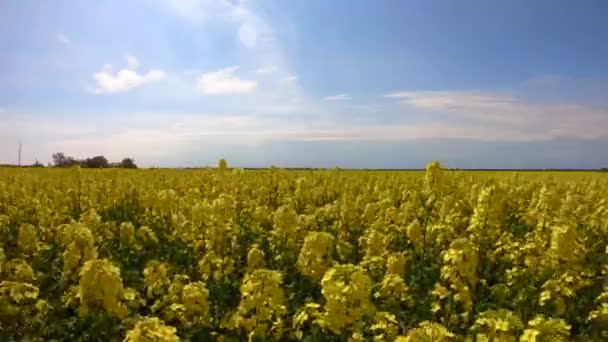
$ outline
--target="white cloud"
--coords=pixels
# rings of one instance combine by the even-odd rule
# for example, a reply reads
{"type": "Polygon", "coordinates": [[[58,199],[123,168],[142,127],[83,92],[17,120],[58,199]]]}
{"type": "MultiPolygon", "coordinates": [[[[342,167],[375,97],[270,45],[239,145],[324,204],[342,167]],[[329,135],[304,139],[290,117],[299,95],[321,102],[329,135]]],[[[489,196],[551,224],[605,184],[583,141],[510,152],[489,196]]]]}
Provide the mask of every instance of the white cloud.
{"type": "Polygon", "coordinates": [[[278,69],[276,66],[268,66],[266,67],[258,68],[256,71],[257,74],[262,74],[262,75],[275,73],[278,69]]]}
{"type": "Polygon", "coordinates": [[[257,86],[257,82],[252,80],[244,80],[240,78],[235,74],[238,70],[240,66],[233,66],[215,71],[202,74],[198,82],[198,89],[202,94],[209,95],[240,94],[248,93],[254,90],[257,86]]]}
{"type": "Polygon", "coordinates": [[[152,69],[144,74],[139,74],[137,71],[133,70],[139,66],[139,61],[133,56],[129,56],[127,59],[128,64],[127,68],[118,71],[114,73],[110,64],[106,64],[103,66],[101,71],[94,73],[93,77],[96,82],[97,87],[92,91],[97,94],[105,94],[125,92],[141,86],[145,84],[162,80],[166,77],[166,73],[162,70],[158,69],[152,69]]]}
{"type": "Polygon", "coordinates": [[[245,23],[240,25],[238,32],[239,39],[242,44],[249,48],[252,48],[256,46],[257,40],[257,34],[255,28],[250,25],[245,23]]]}
{"type": "Polygon", "coordinates": [[[324,99],[327,101],[340,101],[351,100],[351,96],[349,94],[341,93],[343,94],[339,94],[327,96],[324,99]]]}
{"type": "MultiPolygon", "coordinates": [[[[491,142],[495,141],[526,142],[566,138],[581,139],[608,139],[608,110],[577,104],[528,104],[512,98],[514,109],[532,117],[527,122],[516,120],[511,124],[485,120],[473,120],[473,116],[453,112],[453,117],[435,116],[435,112],[443,114],[443,108],[461,108],[444,100],[440,101],[430,96],[433,100],[416,102],[423,107],[406,104],[407,108],[422,109],[427,115],[426,120],[410,121],[406,115],[388,118],[383,116],[372,120],[345,119],[339,115],[326,115],[327,112],[315,113],[309,102],[269,102],[274,108],[254,105],[248,110],[249,102],[241,108],[230,109],[223,115],[172,112],[166,113],[89,113],[80,117],[43,117],[21,113],[0,113],[0,121],[9,125],[0,125],[0,160],[13,158],[13,150],[2,151],[2,146],[9,146],[20,138],[27,142],[29,157],[49,156],[58,150],[77,157],[102,154],[115,161],[127,155],[133,157],[139,162],[155,163],[161,161],[170,165],[179,165],[189,153],[200,154],[200,146],[214,146],[226,152],[229,147],[248,148],[256,144],[290,141],[336,141],[403,142],[422,139],[444,139],[457,138],[491,142]],[[286,116],[280,114],[295,112],[299,114],[286,116]]],[[[476,93],[469,96],[450,96],[445,91],[441,97],[448,97],[453,101],[483,103],[503,103],[485,98],[501,96],[476,93]]],[[[388,114],[405,112],[402,103],[382,104],[388,114]]],[[[430,95],[414,92],[417,100],[428,99],[430,95]]],[[[404,95],[391,94],[394,98],[403,99],[404,95]]],[[[237,70],[233,67],[226,70],[233,72],[237,70]]],[[[477,110],[477,103],[470,108],[477,110]]],[[[350,114],[353,106],[347,106],[350,114]]]]}
{"type": "Polygon", "coordinates": [[[220,15],[230,8],[231,4],[228,0],[167,0],[169,7],[177,14],[189,20],[196,22],[201,22],[209,20],[216,16],[220,15]]]}
{"type": "Polygon", "coordinates": [[[377,105],[351,105],[351,109],[352,108],[355,110],[359,110],[364,112],[368,112],[375,113],[385,112],[387,110],[384,108],[382,108],[377,105]]]}
{"type": "Polygon", "coordinates": [[[72,44],[71,40],[64,34],[62,33],[57,33],[56,36],[57,41],[64,45],[68,46],[72,44]]]}
{"type": "Polygon", "coordinates": [[[249,48],[255,47],[260,39],[265,39],[268,32],[268,28],[264,21],[260,20],[246,5],[246,1],[218,0],[166,0],[170,8],[176,13],[182,17],[199,24],[215,21],[229,21],[237,24],[236,35],[241,44],[249,48]]]}
{"type": "MultiPolygon", "coordinates": [[[[223,30],[227,27],[234,32],[236,46],[249,47],[240,51],[233,65],[254,65],[258,67],[254,74],[260,79],[250,79],[255,76],[249,76],[244,79],[244,74],[237,78],[244,82],[229,82],[233,84],[241,84],[237,88],[241,94],[256,89],[255,94],[247,97],[248,103],[242,105],[251,108],[275,107],[282,105],[287,101],[296,98],[303,101],[313,101],[304,92],[288,63],[275,30],[265,16],[274,16],[273,10],[265,8],[265,15],[262,15],[256,9],[257,5],[253,1],[243,0],[175,0],[164,0],[174,12],[190,23],[197,34],[204,36],[210,31],[206,27],[217,26],[223,30]]],[[[206,83],[200,80],[197,89],[199,94],[207,92],[206,87],[201,85],[206,83]]],[[[284,32],[279,36],[283,39],[290,39],[289,32],[284,32]]]]}
{"type": "Polygon", "coordinates": [[[289,75],[289,76],[284,77],[280,79],[280,83],[289,83],[294,82],[298,80],[297,76],[293,75],[289,75]]]}
{"type": "Polygon", "coordinates": [[[542,110],[545,107],[535,107],[531,105],[523,104],[511,95],[507,94],[496,94],[484,92],[476,92],[424,91],[415,91],[413,92],[398,92],[386,94],[385,97],[394,99],[398,99],[402,102],[415,108],[431,112],[437,112],[450,113],[465,118],[477,120],[508,124],[524,123],[531,118],[527,114],[534,109],[542,110]]]}
{"type": "Polygon", "coordinates": [[[506,135],[516,139],[522,136],[541,138],[608,138],[608,109],[573,103],[537,103],[525,101],[513,95],[487,92],[458,92],[441,91],[430,92],[413,92],[397,92],[386,94],[387,98],[397,99],[411,108],[418,109],[430,114],[449,115],[448,120],[487,128],[489,133],[494,129],[512,132],[506,135]]]}
{"type": "Polygon", "coordinates": [[[273,40],[273,34],[272,30],[268,24],[251,10],[247,5],[247,1],[226,1],[228,4],[227,16],[238,26],[236,33],[240,43],[249,48],[257,47],[259,45],[262,47],[271,47],[273,44],[267,44],[273,40]]]}

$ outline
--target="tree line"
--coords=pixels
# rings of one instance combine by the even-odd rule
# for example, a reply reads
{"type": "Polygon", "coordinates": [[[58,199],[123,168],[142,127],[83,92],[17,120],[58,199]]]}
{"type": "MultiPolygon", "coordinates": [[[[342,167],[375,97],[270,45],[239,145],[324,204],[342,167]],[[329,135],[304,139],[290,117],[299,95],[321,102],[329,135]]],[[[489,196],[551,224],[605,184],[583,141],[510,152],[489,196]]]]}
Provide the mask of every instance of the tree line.
{"type": "Polygon", "coordinates": [[[133,158],[125,158],[118,162],[113,163],[109,162],[105,156],[96,156],[88,158],[81,159],[77,159],[71,156],[67,156],[61,152],[53,154],[52,158],[54,167],[68,167],[79,166],[83,168],[108,168],[112,167],[117,168],[138,168],[133,158]]]}

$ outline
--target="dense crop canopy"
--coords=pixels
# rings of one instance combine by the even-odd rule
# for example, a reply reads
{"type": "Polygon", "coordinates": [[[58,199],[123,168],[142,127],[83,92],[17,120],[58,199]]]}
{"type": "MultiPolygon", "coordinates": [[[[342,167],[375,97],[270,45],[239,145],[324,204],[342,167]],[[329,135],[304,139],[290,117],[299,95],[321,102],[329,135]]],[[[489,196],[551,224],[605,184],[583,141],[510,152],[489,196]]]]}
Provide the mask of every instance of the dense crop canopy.
{"type": "Polygon", "coordinates": [[[191,170],[136,170],[0,169],[0,341],[298,341],[608,341],[608,175],[596,173],[491,173],[447,171],[434,161],[422,172],[288,171],[275,168],[263,171],[191,170]]]}

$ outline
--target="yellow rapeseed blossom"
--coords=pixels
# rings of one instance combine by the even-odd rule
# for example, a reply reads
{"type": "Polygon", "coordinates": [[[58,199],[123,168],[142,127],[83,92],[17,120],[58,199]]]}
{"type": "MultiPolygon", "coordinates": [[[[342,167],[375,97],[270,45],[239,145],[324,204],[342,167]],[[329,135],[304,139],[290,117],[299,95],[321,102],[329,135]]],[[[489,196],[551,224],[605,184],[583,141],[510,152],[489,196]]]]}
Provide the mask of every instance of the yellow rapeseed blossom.
{"type": "Polygon", "coordinates": [[[336,334],[340,334],[343,329],[358,330],[362,322],[363,317],[371,313],[373,309],[373,305],[370,300],[370,295],[372,283],[369,277],[361,267],[348,264],[344,265],[339,265],[329,269],[325,274],[321,282],[322,288],[322,293],[326,301],[324,307],[325,312],[322,318],[322,322],[325,327],[336,334]]]}
{"type": "Polygon", "coordinates": [[[250,270],[258,269],[259,268],[263,267],[265,256],[263,251],[256,245],[255,245],[248,251],[247,258],[247,265],[250,270]]]}
{"type": "Polygon", "coordinates": [[[504,309],[500,310],[490,310],[480,313],[470,330],[476,335],[476,340],[481,341],[510,342],[516,342],[520,333],[523,329],[523,325],[519,317],[513,312],[504,309]]]}
{"type": "Polygon", "coordinates": [[[190,323],[191,322],[199,322],[203,324],[208,324],[211,319],[210,315],[209,292],[202,282],[194,282],[196,283],[191,283],[184,286],[182,293],[181,303],[183,304],[186,311],[186,315],[190,323]]]}
{"type": "Polygon", "coordinates": [[[608,246],[608,178],[598,172],[474,172],[443,169],[434,161],[425,172],[393,172],[325,170],[221,172],[214,170],[82,170],[0,168],[0,334],[4,339],[36,342],[73,340],[79,336],[111,341],[164,341],[188,340],[313,341],[327,339],[346,341],[448,341],[481,342],[608,341],[608,246]]]}
{"type": "Polygon", "coordinates": [[[571,326],[562,319],[560,318],[548,318],[540,314],[528,322],[528,328],[525,329],[519,340],[521,342],[542,342],[546,341],[557,342],[563,342],[570,341],[570,334],[571,326]]]}
{"type": "Polygon", "coordinates": [[[80,278],[78,288],[78,296],[80,300],[80,313],[86,314],[93,309],[102,309],[121,318],[126,314],[125,309],[121,302],[124,292],[122,281],[119,268],[106,259],[99,260],[88,260],[83,266],[80,272],[80,278]]]}
{"type": "Polygon", "coordinates": [[[133,329],[128,331],[124,340],[126,342],[177,342],[181,340],[176,333],[176,328],[164,324],[161,320],[156,317],[149,318],[146,318],[136,323],[133,329]]]}
{"type": "Polygon", "coordinates": [[[134,244],[135,240],[135,229],[134,225],[130,222],[124,222],[120,224],[119,229],[119,236],[121,244],[122,245],[127,246],[131,246],[134,244]]]}
{"type": "Polygon", "coordinates": [[[412,299],[409,294],[409,289],[403,278],[397,274],[390,273],[385,275],[374,294],[374,297],[386,302],[390,302],[411,304],[412,299]]]}
{"type": "Polygon", "coordinates": [[[79,223],[73,223],[62,228],[61,235],[61,242],[65,247],[63,254],[64,271],[69,278],[76,275],[79,267],[81,267],[86,261],[97,259],[97,249],[95,245],[95,240],[91,231],[85,226],[79,223]]]}
{"type": "Polygon", "coordinates": [[[419,323],[417,328],[411,329],[405,337],[399,337],[394,341],[399,342],[448,342],[453,340],[454,334],[452,333],[442,325],[437,323],[426,321],[419,323]]]}
{"type": "Polygon", "coordinates": [[[331,234],[324,232],[310,232],[306,237],[298,257],[297,266],[299,272],[315,280],[319,281],[323,276],[325,272],[330,266],[331,258],[331,254],[333,246],[333,237],[331,234]]]}
{"type": "Polygon", "coordinates": [[[30,224],[23,224],[19,227],[17,241],[17,245],[23,254],[32,254],[37,251],[39,242],[38,233],[37,228],[30,224]]]}
{"type": "Polygon", "coordinates": [[[157,297],[165,294],[171,282],[169,278],[169,269],[166,263],[155,260],[150,260],[146,265],[143,272],[144,277],[144,281],[146,285],[146,292],[148,297],[151,298],[157,297]]]}
{"type": "Polygon", "coordinates": [[[159,241],[156,235],[152,229],[147,226],[141,226],[137,231],[137,237],[142,243],[147,244],[155,244],[159,242],[159,241]]]}
{"type": "Polygon", "coordinates": [[[300,233],[298,229],[298,216],[294,209],[287,205],[283,205],[276,210],[273,215],[273,229],[270,236],[271,240],[276,252],[279,254],[296,246],[298,239],[300,233]]]}
{"type": "Polygon", "coordinates": [[[427,163],[424,181],[424,187],[426,191],[431,191],[439,187],[443,179],[443,172],[441,164],[437,161],[432,161],[427,163]]]}
{"type": "Polygon", "coordinates": [[[404,255],[402,254],[393,253],[388,256],[386,264],[386,270],[388,274],[395,274],[404,277],[405,275],[406,259],[404,255]]]}
{"type": "Polygon", "coordinates": [[[370,328],[370,330],[374,336],[374,341],[381,342],[390,341],[394,341],[399,331],[399,326],[397,318],[392,314],[387,312],[379,311],[375,313],[373,323],[370,328]]]}
{"type": "Polygon", "coordinates": [[[12,259],[6,263],[5,268],[6,275],[9,279],[21,282],[29,283],[33,283],[35,281],[36,277],[34,270],[25,260],[21,259],[12,259]]]}
{"type": "Polygon", "coordinates": [[[550,250],[558,257],[560,262],[576,262],[579,257],[581,257],[580,252],[579,244],[577,240],[578,233],[574,227],[570,225],[561,225],[552,227],[550,246],[550,250]]]}
{"type": "Polygon", "coordinates": [[[0,284],[0,298],[8,298],[12,302],[16,304],[21,304],[25,302],[31,302],[35,301],[38,297],[40,292],[38,287],[32,284],[22,282],[14,281],[2,281],[0,284]]]}
{"type": "Polygon", "coordinates": [[[241,295],[241,299],[234,318],[235,325],[242,328],[252,337],[256,336],[264,338],[270,336],[280,337],[283,332],[283,322],[287,311],[284,292],[281,286],[282,282],[282,277],[280,273],[276,271],[262,269],[258,269],[252,273],[245,275],[243,282],[240,288],[241,295]]]}
{"type": "Polygon", "coordinates": [[[0,276],[4,271],[6,260],[6,256],[3,248],[1,246],[0,249],[0,276]]]}

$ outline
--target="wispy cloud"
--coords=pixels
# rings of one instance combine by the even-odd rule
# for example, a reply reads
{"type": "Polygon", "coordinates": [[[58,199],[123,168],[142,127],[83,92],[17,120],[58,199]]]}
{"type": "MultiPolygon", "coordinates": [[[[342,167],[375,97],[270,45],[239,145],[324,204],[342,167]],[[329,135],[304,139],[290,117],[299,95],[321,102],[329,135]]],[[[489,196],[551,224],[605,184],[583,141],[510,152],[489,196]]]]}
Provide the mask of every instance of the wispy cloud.
{"type": "Polygon", "coordinates": [[[508,123],[519,122],[523,119],[520,114],[521,105],[512,96],[478,92],[422,91],[414,91],[412,92],[395,92],[384,95],[387,98],[396,99],[417,109],[433,112],[440,112],[456,114],[463,117],[485,121],[492,121],[504,123],[508,123]]]}
{"type": "Polygon", "coordinates": [[[349,94],[341,93],[343,94],[339,94],[327,96],[324,99],[324,100],[329,101],[342,101],[351,100],[351,96],[349,94]]]}
{"type": "Polygon", "coordinates": [[[526,101],[514,95],[486,92],[461,92],[437,91],[429,92],[421,91],[410,92],[395,92],[384,95],[386,98],[395,99],[411,108],[421,110],[429,114],[450,115],[447,121],[481,125],[490,128],[502,129],[511,132],[520,132],[511,134],[515,140],[522,136],[541,139],[552,138],[608,138],[608,108],[591,106],[577,103],[539,103],[526,101]]]}
{"type": "Polygon", "coordinates": [[[139,65],[139,61],[133,56],[129,56],[127,59],[128,64],[127,68],[121,69],[116,72],[112,72],[112,66],[108,64],[104,65],[103,69],[93,74],[93,77],[96,82],[97,87],[94,89],[94,93],[99,94],[108,94],[124,92],[134,89],[148,83],[154,82],[162,80],[166,77],[166,73],[162,70],[158,69],[151,69],[146,73],[140,74],[135,70],[139,65]]]}
{"type": "Polygon", "coordinates": [[[280,79],[280,83],[284,83],[282,84],[294,82],[298,80],[297,76],[293,75],[288,75],[290,76],[286,76],[280,79]]]}
{"type": "MultiPolygon", "coordinates": [[[[242,109],[250,113],[252,108],[263,108],[292,107],[291,101],[296,99],[302,102],[310,101],[298,81],[286,58],[275,30],[267,19],[260,12],[253,1],[233,0],[188,0],[184,1],[176,0],[165,0],[171,9],[171,13],[176,14],[192,25],[194,30],[200,30],[200,34],[205,34],[207,26],[217,25],[223,30],[233,30],[235,41],[234,48],[239,50],[237,59],[234,64],[249,68],[253,65],[258,67],[254,71],[260,80],[253,79],[251,75],[244,79],[235,73],[226,71],[221,75],[210,73],[206,79],[200,78],[197,87],[198,92],[209,95],[223,93],[243,93],[255,91],[248,99],[247,108],[242,109]],[[221,83],[224,90],[212,90],[217,87],[206,87],[210,76],[215,83],[221,83]],[[229,77],[225,83],[223,77],[229,77]],[[241,47],[247,48],[242,51],[241,47]]],[[[265,9],[264,14],[271,16],[271,10],[265,9]]],[[[303,102],[300,107],[307,106],[303,102]]]]}
{"type": "MultiPolygon", "coordinates": [[[[523,142],[544,141],[562,138],[585,139],[608,139],[608,111],[604,109],[595,109],[581,105],[554,105],[557,112],[555,120],[547,113],[544,122],[533,121],[529,124],[506,124],[477,120],[462,120],[458,113],[452,120],[438,119],[433,116],[438,106],[434,105],[425,121],[408,121],[405,116],[388,121],[369,121],[347,120],[337,116],[271,115],[273,108],[253,108],[264,111],[267,115],[251,115],[247,112],[219,115],[204,113],[154,113],[120,112],[102,115],[94,113],[80,117],[47,118],[21,113],[0,113],[0,122],[10,122],[7,126],[0,125],[0,158],[10,159],[12,150],[2,151],[2,146],[8,146],[19,138],[24,138],[28,143],[29,150],[34,151],[39,156],[48,156],[58,151],[63,151],[71,155],[80,156],[102,154],[113,160],[128,156],[134,157],[139,161],[153,163],[161,161],[169,164],[178,162],[187,155],[201,155],[200,146],[217,146],[225,151],[230,148],[241,149],[264,143],[280,143],[292,141],[323,142],[363,142],[394,143],[414,141],[424,139],[467,139],[486,142],[523,142]]],[[[273,109],[282,113],[307,108],[298,102],[273,109]]],[[[394,107],[385,104],[390,112],[405,109],[404,104],[396,103],[394,107]]]]}
{"type": "Polygon", "coordinates": [[[186,19],[199,24],[215,21],[226,21],[234,23],[236,27],[235,36],[242,45],[248,48],[256,47],[259,40],[270,33],[269,27],[246,5],[247,1],[215,0],[166,0],[170,8],[177,14],[186,19]]]}
{"type": "Polygon", "coordinates": [[[178,15],[194,22],[202,22],[210,20],[217,16],[221,16],[232,7],[228,0],[166,0],[167,3],[172,10],[178,15]]]}
{"type": "Polygon", "coordinates": [[[382,106],[374,105],[352,105],[351,108],[354,108],[352,109],[357,110],[365,112],[378,113],[385,112],[386,110],[387,109],[380,107],[382,106]]]}
{"type": "Polygon", "coordinates": [[[238,30],[238,34],[240,42],[244,45],[249,48],[252,48],[256,46],[257,40],[257,33],[254,27],[246,23],[242,24],[241,24],[238,30]]]}
{"type": "Polygon", "coordinates": [[[64,45],[68,46],[72,44],[71,40],[64,34],[62,33],[57,33],[55,37],[58,42],[64,45]]]}
{"type": "Polygon", "coordinates": [[[202,94],[207,95],[245,94],[253,91],[257,86],[257,82],[252,80],[245,80],[238,77],[235,73],[239,70],[239,66],[234,66],[202,74],[199,79],[197,88],[202,94]]]}
{"type": "Polygon", "coordinates": [[[256,71],[257,74],[259,74],[263,75],[275,73],[278,69],[276,66],[265,66],[267,67],[258,68],[256,71]]]}

